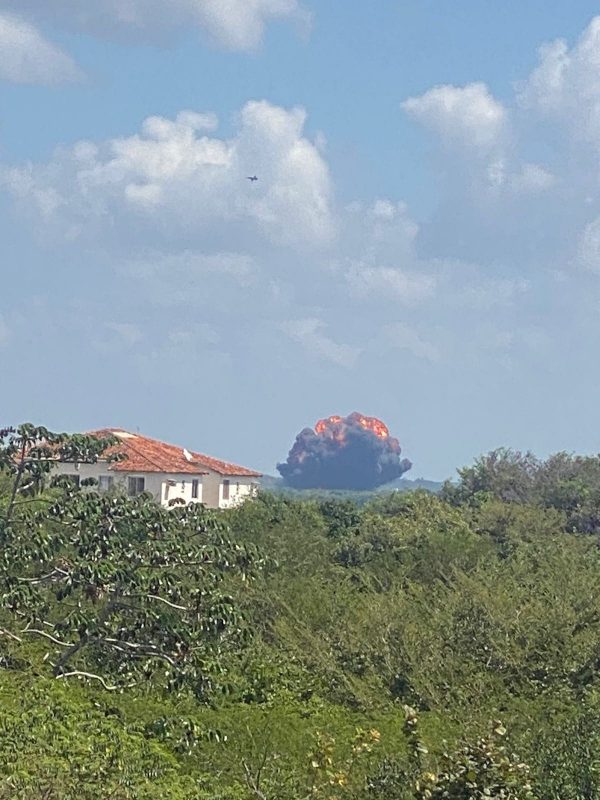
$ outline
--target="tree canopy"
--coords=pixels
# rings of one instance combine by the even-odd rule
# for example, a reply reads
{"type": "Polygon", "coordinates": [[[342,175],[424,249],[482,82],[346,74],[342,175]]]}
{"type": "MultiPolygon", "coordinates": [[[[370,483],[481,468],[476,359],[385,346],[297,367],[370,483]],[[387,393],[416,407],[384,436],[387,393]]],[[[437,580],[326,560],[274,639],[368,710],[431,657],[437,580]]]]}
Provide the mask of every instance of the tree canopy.
{"type": "Polygon", "coordinates": [[[132,497],[52,477],[56,455],[78,461],[98,459],[110,444],[27,425],[0,435],[0,798],[54,799],[147,798],[246,800],[431,800],[449,798],[576,800],[600,797],[597,745],[600,739],[600,554],[596,513],[600,471],[598,458],[559,454],[543,462],[528,454],[499,451],[480,458],[437,496],[423,491],[377,495],[359,505],[348,499],[261,494],[237,508],[218,513],[196,505],[163,509],[148,496],[132,497]]]}

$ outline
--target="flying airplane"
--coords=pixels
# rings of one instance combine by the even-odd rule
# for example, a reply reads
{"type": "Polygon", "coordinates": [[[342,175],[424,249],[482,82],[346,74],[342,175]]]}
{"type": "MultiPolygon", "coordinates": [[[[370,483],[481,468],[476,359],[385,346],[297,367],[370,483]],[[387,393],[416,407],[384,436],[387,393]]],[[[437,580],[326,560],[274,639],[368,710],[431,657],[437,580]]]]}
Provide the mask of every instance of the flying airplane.
{"type": "Polygon", "coordinates": [[[253,176],[247,176],[247,179],[251,181],[251,182],[258,181],[258,177],[255,175],[253,176]]]}

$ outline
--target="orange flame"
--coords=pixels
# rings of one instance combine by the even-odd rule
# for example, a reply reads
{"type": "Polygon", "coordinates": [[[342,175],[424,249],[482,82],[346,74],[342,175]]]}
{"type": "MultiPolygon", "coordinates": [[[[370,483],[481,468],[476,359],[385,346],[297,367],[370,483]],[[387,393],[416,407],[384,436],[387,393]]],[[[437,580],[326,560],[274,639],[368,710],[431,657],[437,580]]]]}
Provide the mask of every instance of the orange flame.
{"type": "Polygon", "coordinates": [[[315,431],[319,434],[323,434],[332,426],[341,423],[343,418],[340,416],[335,415],[318,421],[315,426],[315,431]]]}
{"type": "MultiPolygon", "coordinates": [[[[344,420],[341,416],[334,415],[318,421],[315,426],[316,433],[320,435],[329,435],[342,442],[345,438],[343,430],[344,420]]],[[[368,417],[355,412],[349,417],[354,421],[380,438],[385,439],[389,438],[389,431],[386,425],[380,420],[374,417],[368,417]]]]}

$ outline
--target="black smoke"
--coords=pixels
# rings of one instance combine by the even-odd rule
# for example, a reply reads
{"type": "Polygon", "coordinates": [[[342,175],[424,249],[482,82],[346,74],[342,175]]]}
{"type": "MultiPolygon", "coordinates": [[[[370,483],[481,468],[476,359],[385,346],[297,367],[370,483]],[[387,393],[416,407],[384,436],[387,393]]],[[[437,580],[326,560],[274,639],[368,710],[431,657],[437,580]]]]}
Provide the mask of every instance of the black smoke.
{"type": "Polygon", "coordinates": [[[389,436],[383,423],[355,412],[345,418],[335,417],[318,423],[315,430],[307,427],[298,434],[286,461],[277,465],[277,469],[288,486],[301,489],[307,488],[369,490],[394,480],[410,469],[412,465],[409,460],[400,458],[401,448],[397,439],[389,436]],[[385,435],[379,435],[367,426],[370,422],[378,424],[385,431],[385,435]]]}

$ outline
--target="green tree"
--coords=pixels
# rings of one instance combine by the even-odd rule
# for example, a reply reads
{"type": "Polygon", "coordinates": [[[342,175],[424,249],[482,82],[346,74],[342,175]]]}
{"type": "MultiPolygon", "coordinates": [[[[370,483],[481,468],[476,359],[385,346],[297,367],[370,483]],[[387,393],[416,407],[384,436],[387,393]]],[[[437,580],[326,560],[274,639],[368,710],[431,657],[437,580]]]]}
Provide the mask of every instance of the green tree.
{"type": "Polygon", "coordinates": [[[218,654],[234,638],[242,633],[242,621],[232,594],[223,586],[227,578],[246,580],[257,565],[256,549],[249,544],[238,544],[229,537],[224,518],[198,504],[165,510],[145,494],[136,498],[78,490],[69,485],[45,500],[40,495],[58,453],[62,459],[95,460],[112,442],[85,437],[51,433],[45,429],[22,426],[15,432],[6,432],[0,460],[14,480],[4,515],[0,559],[0,602],[9,615],[5,633],[14,643],[36,638],[46,649],[44,660],[58,680],[76,677],[99,681],[106,688],[130,687],[150,678],[173,688],[187,684],[201,697],[209,690],[222,667],[218,654]],[[28,500],[18,499],[27,492],[28,500]]]}

